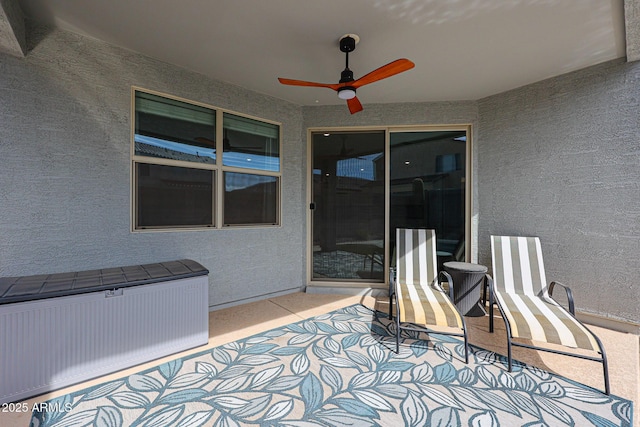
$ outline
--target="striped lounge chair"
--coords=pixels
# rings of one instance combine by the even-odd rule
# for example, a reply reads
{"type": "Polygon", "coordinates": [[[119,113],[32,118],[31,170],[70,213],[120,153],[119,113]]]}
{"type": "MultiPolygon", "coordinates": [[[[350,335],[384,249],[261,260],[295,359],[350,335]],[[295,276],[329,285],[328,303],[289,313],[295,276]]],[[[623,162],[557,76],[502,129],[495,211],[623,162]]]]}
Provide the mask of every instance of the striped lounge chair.
{"type": "Polygon", "coordinates": [[[408,330],[420,332],[429,332],[428,326],[441,326],[455,329],[455,332],[444,331],[439,333],[464,337],[465,353],[465,363],[468,363],[468,342],[465,321],[452,302],[453,296],[453,283],[451,277],[445,272],[441,273],[447,278],[449,285],[449,297],[438,283],[435,230],[421,229],[396,229],[395,267],[391,270],[390,290],[389,295],[390,299],[389,318],[392,319],[393,299],[395,295],[396,319],[396,353],[399,349],[401,330],[408,330]]]}
{"type": "Polygon", "coordinates": [[[513,345],[601,362],[604,370],[605,393],[609,394],[609,382],[607,361],[605,351],[599,339],[575,317],[574,304],[571,289],[557,282],[552,282],[547,286],[539,237],[491,236],[493,279],[489,278],[490,302],[490,331],[493,332],[493,306],[495,302],[505,322],[507,335],[508,369],[512,370],[511,346],[513,345]],[[596,357],[564,350],[552,349],[514,341],[514,338],[543,343],[555,344],[570,348],[588,350],[600,354],[596,357]],[[567,292],[568,311],[552,298],[554,287],[559,285],[567,292]]]}

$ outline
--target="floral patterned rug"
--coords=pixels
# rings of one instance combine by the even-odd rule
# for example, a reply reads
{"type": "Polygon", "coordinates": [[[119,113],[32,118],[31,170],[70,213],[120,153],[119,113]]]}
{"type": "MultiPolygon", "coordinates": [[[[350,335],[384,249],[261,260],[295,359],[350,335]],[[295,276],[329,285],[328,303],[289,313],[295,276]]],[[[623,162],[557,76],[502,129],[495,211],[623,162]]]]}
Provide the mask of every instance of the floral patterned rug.
{"type": "Polygon", "coordinates": [[[345,426],[460,426],[481,427],[514,426],[631,426],[633,409],[630,401],[613,396],[531,366],[515,363],[513,373],[506,372],[504,357],[473,346],[469,364],[464,363],[462,341],[438,334],[420,335],[416,333],[404,335],[400,353],[395,353],[395,327],[384,314],[359,305],[348,307],[166,363],[148,370],[51,400],[32,418],[31,426],[176,426],[181,427],[288,426],[292,427],[345,426]]]}

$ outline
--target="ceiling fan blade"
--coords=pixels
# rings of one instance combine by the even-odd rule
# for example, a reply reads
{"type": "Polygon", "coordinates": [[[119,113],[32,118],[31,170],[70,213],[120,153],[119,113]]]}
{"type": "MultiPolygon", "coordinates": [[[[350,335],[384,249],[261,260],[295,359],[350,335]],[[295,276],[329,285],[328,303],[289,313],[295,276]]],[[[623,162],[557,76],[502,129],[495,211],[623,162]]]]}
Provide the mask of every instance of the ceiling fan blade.
{"type": "Polygon", "coordinates": [[[363,107],[357,97],[353,97],[353,98],[347,100],[347,104],[350,112],[353,114],[363,110],[363,107]]]}
{"type": "Polygon", "coordinates": [[[408,70],[414,67],[416,65],[411,61],[405,58],[396,60],[381,67],[361,77],[350,84],[353,88],[358,88],[364,85],[372,83],[408,70]]]}
{"type": "Polygon", "coordinates": [[[317,87],[323,87],[332,89],[337,91],[340,86],[339,84],[331,84],[311,82],[299,80],[290,79],[282,78],[277,78],[281,84],[298,86],[317,87]]]}

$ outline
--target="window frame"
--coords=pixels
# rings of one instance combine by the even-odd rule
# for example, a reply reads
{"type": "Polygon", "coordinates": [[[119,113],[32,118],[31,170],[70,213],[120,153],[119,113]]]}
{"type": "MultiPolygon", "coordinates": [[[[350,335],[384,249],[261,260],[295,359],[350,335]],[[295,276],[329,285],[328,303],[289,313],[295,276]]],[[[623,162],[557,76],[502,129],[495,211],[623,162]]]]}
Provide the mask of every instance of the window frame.
{"type": "Polygon", "coordinates": [[[282,123],[257,117],[164,93],[135,86],[131,86],[130,157],[130,187],[131,191],[130,210],[131,232],[163,232],[197,230],[210,230],[236,228],[275,227],[281,227],[282,219],[282,171],[283,167],[282,156],[282,123]],[[215,112],[215,160],[213,164],[161,158],[141,155],[136,154],[135,147],[136,117],[136,92],[145,93],[209,109],[215,112]],[[136,175],[136,167],[139,163],[211,170],[213,174],[212,216],[213,224],[205,225],[138,226],[138,179],[136,175]],[[274,171],[223,165],[223,118],[225,113],[271,125],[277,126],[278,134],[277,140],[278,148],[278,170],[274,171]],[[277,181],[275,198],[276,214],[276,223],[234,224],[224,224],[225,193],[224,182],[224,172],[231,172],[252,175],[275,177],[277,181]]]}

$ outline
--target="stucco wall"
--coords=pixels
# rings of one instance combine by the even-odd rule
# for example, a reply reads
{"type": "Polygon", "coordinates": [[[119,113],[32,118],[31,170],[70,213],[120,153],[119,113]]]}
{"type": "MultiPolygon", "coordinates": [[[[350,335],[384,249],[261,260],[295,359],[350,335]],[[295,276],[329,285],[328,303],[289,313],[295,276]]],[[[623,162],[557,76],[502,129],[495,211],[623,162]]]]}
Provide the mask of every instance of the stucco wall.
{"type": "Polygon", "coordinates": [[[306,131],[307,127],[473,124],[472,255],[483,263],[490,264],[489,234],[529,234],[541,236],[549,280],[562,280],[573,287],[581,311],[640,323],[640,139],[640,63],[610,62],[478,101],[369,105],[363,92],[364,111],[351,116],[345,106],[301,107],[193,73],[101,42],[60,31],[36,34],[38,42],[25,59],[0,54],[0,276],[50,273],[187,258],[195,259],[210,269],[210,305],[215,306],[297,289],[305,285],[306,221],[306,131]],[[283,123],[283,182],[282,227],[268,228],[136,233],[130,232],[130,86],[134,85],[283,123]]]}
{"type": "Polygon", "coordinates": [[[39,34],[41,40],[23,60],[0,53],[0,276],[42,274],[191,258],[201,263],[210,270],[210,305],[214,306],[301,288],[304,281],[302,254],[304,250],[303,230],[304,200],[302,184],[304,174],[302,116],[300,107],[286,102],[208,79],[200,75],[91,39],[60,31],[39,34]],[[242,113],[281,122],[283,135],[282,227],[171,232],[131,233],[130,151],[131,85],[158,91],[242,113]]]}
{"type": "Polygon", "coordinates": [[[577,302],[577,309],[588,313],[640,323],[640,170],[640,63],[627,63],[619,59],[480,100],[477,145],[480,261],[490,265],[490,234],[538,235],[541,239],[548,281],[557,280],[572,286],[577,302]]]}

